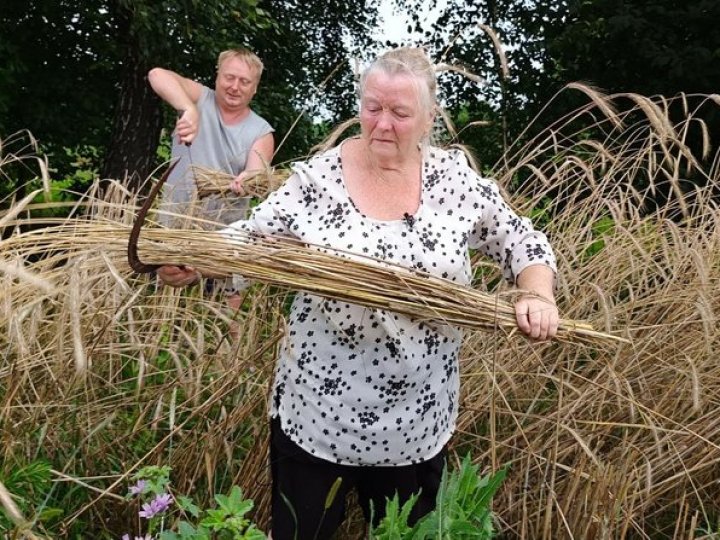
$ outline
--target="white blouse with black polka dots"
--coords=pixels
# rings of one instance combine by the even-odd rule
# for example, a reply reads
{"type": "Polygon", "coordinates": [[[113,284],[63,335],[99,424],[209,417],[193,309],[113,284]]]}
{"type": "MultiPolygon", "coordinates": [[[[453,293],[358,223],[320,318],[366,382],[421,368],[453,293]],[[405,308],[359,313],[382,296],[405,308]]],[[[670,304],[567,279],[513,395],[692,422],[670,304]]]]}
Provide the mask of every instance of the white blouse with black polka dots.
{"type": "MultiPolygon", "coordinates": [[[[462,335],[457,328],[414,321],[409,317],[298,292],[294,300],[288,322],[288,332],[279,356],[270,406],[271,416],[279,415],[283,431],[302,448],[320,458],[341,464],[398,466],[421,462],[434,456],[451,437],[457,416],[459,384],[458,356],[462,335]]],[[[231,236],[235,230],[293,237],[309,244],[334,248],[387,261],[466,285],[470,283],[471,271],[468,248],[478,249],[500,265],[506,278],[512,281],[527,265],[542,264],[555,269],[554,255],[544,234],[534,231],[529,220],[517,216],[502,198],[494,182],[480,177],[470,168],[463,153],[430,147],[424,151],[421,202],[416,213],[399,220],[383,221],[367,217],[356,209],[343,183],[340,146],[293,167],[295,172],[284,185],[256,208],[249,220],[236,222],[222,232],[231,236]]]]}

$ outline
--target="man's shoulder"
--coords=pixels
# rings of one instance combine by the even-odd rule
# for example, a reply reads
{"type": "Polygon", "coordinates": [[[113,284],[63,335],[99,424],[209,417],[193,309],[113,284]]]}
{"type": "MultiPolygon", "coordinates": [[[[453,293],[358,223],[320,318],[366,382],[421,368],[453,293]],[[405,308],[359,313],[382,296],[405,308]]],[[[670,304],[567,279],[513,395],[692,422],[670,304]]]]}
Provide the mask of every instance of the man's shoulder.
{"type": "Polygon", "coordinates": [[[257,113],[251,108],[249,113],[245,120],[245,122],[260,126],[263,128],[268,128],[270,131],[274,131],[274,129],[268,121],[257,113]]]}
{"type": "Polygon", "coordinates": [[[215,98],[215,91],[212,89],[204,85],[201,85],[201,93],[196,106],[200,107],[207,106],[207,104],[214,104],[215,98]]]}

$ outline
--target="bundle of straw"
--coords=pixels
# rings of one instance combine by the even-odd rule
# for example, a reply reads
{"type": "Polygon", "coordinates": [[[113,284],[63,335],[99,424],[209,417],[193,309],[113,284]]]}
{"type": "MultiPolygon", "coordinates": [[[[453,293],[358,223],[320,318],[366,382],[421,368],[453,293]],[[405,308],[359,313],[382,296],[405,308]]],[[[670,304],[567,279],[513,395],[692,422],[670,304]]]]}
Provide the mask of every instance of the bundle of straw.
{"type": "MultiPolygon", "coordinates": [[[[202,198],[213,195],[225,196],[234,194],[228,186],[235,176],[225,172],[199,166],[193,166],[193,177],[196,184],[198,196],[202,198]]],[[[243,184],[246,196],[250,196],[264,198],[283,184],[291,173],[290,169],[279,169],[270,168],[255,172],[244,179],[243,184]]]]}
{"type": "MultiPolygon", "coordinates": [[[[186,229],[149,228],[143,231],[138,247],[142,260],[147,264],[169,264],[194,266],[220,276],[239,274],[249,279],[305,291],[325,297],[396,312],[421,320],[479,330],[500,330],[511,335],[517,328],[512,298],[518,291],[490,294],[396,265],[340,251],[308,245],[286,238],[264,238],[238,233],[231,239],[219,233],[186,229]]],[[[102,223],[77,220],[46,229],[34,239],[35,249],[47,254],[60,252],[66,258],[91,250],[101,249],[117,260],[125,255],[130,227],[116,223],[102,223]]],[[[625,342],[623,338],[594,330],[591,325],[581,321],[561,320],[557,340],[596,346],[613,342],[625,342]]]]}
{"type": "MultiPolygon", "coordinates": [[[[423,273],[412,271],[397,265],[323,247],[310,246],[288,238],[258,238],[238,233],[231,240],[218,233],[207,233],[190,230],[165,230],[153,229],[146,231],[146,238],[139,246],[145,260],[154,264],[171,263],[195,266],[221,275],[239,274],[250,279],[306,291],[325,297],[355,303],[368,307],[384,309],[412,317],[417,320],[430,321],[478,330],[502,330],[510,334],[518,328],[511,298],[521,293],[516,291],[492,295],[423,273]]],[[[618,336],[596,331],[588,323],[561,319],[557,337],[561,341],[596,345],[608,341],[626,341],[618,336]]]]}

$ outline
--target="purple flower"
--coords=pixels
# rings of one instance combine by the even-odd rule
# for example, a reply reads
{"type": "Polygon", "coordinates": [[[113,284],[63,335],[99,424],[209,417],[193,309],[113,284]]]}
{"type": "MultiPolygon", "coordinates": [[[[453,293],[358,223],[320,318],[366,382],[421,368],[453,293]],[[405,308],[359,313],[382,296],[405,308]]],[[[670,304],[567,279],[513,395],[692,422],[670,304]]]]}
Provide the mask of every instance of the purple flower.
{"type": "MultiPolygon", "coordinates": [[[[136,536],[135,535],[134,540],[153,540],[152,536],[149,533],[142,537],[138,537],[136,536]]],[[[121,539],[122,540],[131,540],[131,539],[129,534],[124,534],[121,539]]]]}
{"type": "Polygon", "coordinates": [[[150,502],[142,505],[142,509],[139,513],[139,516],[148,519],[150,519],[156,515],[164,512],[170,505],[172,501],[172,498],[170,494],[163,493],[158,495],[150,502]]]}
{"type": "MultiPolygon", "coordinates": [[[[136,485],[130,487],[129,490],[130,495],[136,495],[141,494],[144,490],[146,486],[146,481],[141,479],[136,484],[136,485]]],[[[125,540],[124,537],[123,540],[125,540]]]]}

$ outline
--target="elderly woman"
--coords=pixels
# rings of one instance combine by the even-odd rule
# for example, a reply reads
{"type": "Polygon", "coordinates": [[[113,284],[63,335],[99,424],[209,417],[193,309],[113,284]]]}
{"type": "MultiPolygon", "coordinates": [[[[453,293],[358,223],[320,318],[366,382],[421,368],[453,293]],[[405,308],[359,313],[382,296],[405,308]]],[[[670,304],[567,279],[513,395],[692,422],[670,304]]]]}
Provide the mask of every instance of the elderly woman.
{"type": "MultiPolygon", "coordinates": [[[[458,411],[460,331],[452,327],[416,321],[405,316],[301,293],[295,297],[275,376],[270,407],[273,488],[272,529],[274,540],[330,538],[344,518],[344,494],[354,486],[367,520],[373,508],[375,521],[384,514],[385,499],[397,493],[403,501],[420,491],[411,519],[415,520],[434,508],[447,444],[453,432],[458,411]],[[337,478],[341,478],[340,490],[329,509],[324,509],[326,498],[337,478]]],[[[530,293],[516,302],[517,326],[532,339],[545,340],[554,337],[559,319],[553,296],[555,266],[553,254],[544,235],[533,230],[528,220],[518,217],[503,200],[495,183],[476,175],[461,152],[441,150],[426,144],[434,120],[436,86],[434,69],[421,49],[401,48],[382,55],[367,69],[360,81],[361,135],[294,167],[294,172],[285,185],[256,208],[250,220],[233,223],[225,232],[231,236],[234,230],[293,237],[309,244],[329,247],[397,264],[467,285],[472,278],[468,249],[478,249],[499,263],[507,279],[530,293]]],[[[168,284],[187,285],[199,277],[192,268],[165,267],[158,273],[168,284]]]]}

